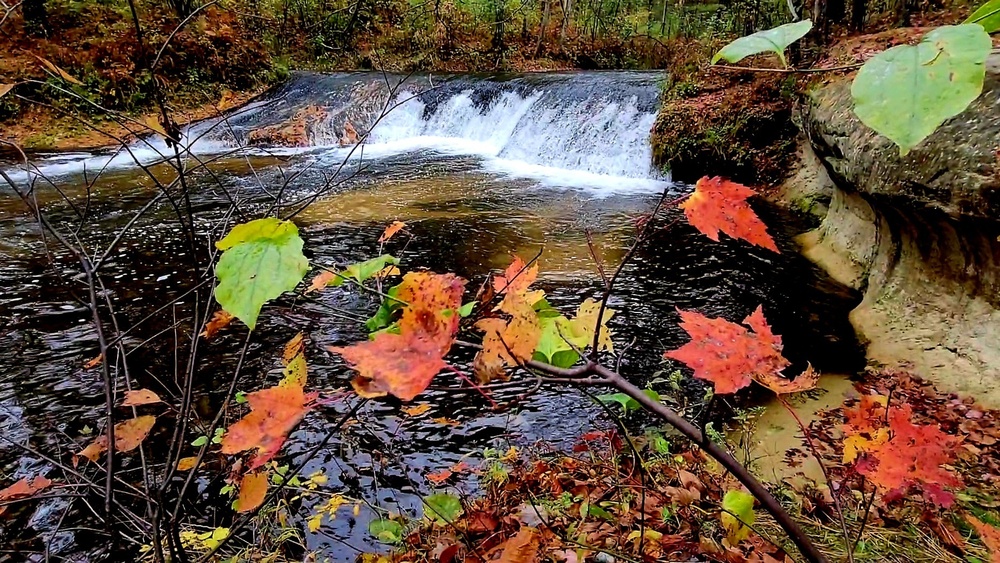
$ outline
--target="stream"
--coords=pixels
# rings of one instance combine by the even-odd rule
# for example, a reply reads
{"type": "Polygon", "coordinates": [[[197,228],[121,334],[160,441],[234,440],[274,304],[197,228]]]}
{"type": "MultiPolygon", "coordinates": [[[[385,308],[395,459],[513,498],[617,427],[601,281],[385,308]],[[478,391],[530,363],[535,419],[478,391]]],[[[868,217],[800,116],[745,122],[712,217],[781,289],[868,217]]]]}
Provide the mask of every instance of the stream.
{"type": "MultiPolygon", "coordinates": [[[[661,73],[580,72],[500,76],[394,77],[376,73],[302,74],[222,121],[208,121],[187,128],[183,145],[208,164],[191,173],[190,203],[198,236],[219,235],[234,198],[248,215],[267,213],[270,198],[279,193],[299,226],[311,264],[338,266],[375,256],[381,231],[393,220],[406,221],[408,234],[386,246],[408,267],[458,273],[476,289],[491,270],[506,267],[513,253],[527,259],[539,254],[539,283],[553,305],[569,313],[586,297],[598,297],[603,286],[588,247],[588,232],[603,263],[616,266],[630,243],[637,219],[650,210],[664,190],[681,195],[691,187],[674,184],[652,166],[648,134],[655,118],[661,73]],[[302,128],[306,147],[273,144],[275,128],[305,115],[316,116],[302,128]],[[339,146],[345,121],[370,136],[358,150],[339,146]]],[[[859,299],[797,254],[791,238],[804,229],[800,220],[760,200],[754,205],[783,251],[780,255],[727,239],[713,243],[681,221],[661,231],[624,271],[610,305],[619,312],[611,321],[617,349],[627,349],[620,370],[636,382],[648,381],[667,366],[661,355],[688,340],[678,325],[677,307],[739,321],[761,304],[797,373],[809,362],[825,373],[853,373],[864,363],[846,315],[859,299]]],[[[386,549],[366,533],[375,507],[411,515],[420,514],[420,496],[436,490],[474,493],[477,480],[468,474],[438,486],[425,476],[463,461],[476,466],[485,449],[543,443],[566,449],[587,430],[612,424],[603,410],[578,390],[543,388],[512,408],[492,412],[482,396],[431,391],[417,399],[431,408],[416,416],[403,415],[395,401],[370,402],[308,462],[303,474],[324,470],[329,480],[324,489],[363,503],[357,516],[347,507],[313,533],[304,532],[305,546],[335,561],[353,561],[358,553],[386,549]]],[[[100,370],[83,368],[98,350],[77,262],[40,234],[34,218],[7,186],[0,186],[0,434],[0,475],[4,483],[41,472],[58,479],[58,467],[11,444],[16,441],[68,462],[67,443],[86,444],[85,430],[100,427],[104,400],[100,370]]],[[[169,203],[157,200],[127,233],[102,268],[106,294],[126,327],[155,314],[127,337],[132,374],[139,382],[171,388],[176,359],[171,341],[175,322],[192,305],[192,297],[156,313],[189,288],[189,247],[169,203]]],[[[342,287],[301,298],[288,297],[266,306],[248,350],[246,392],[277,381],[281,345],[300,330],[308,336],[309,388],[322,392],[330,403],[307,416],[282,451],[290,463],[324,440],[327,428],[353,399],[343,392],[352,374],[325,348],[365,339],[364,326],[339,312],[367,318],[378,305],[372,297],[342,287]]],[[[84,247],[102,249],[159,191],[136,161],[164,179],[170,175],[157,161],[163,142],[148,138],[118,152],[34,155],[36,168],[28,173],[8,161],[0,164],[19,183],[35,182],[34,194],[55,224],[72,230],[88,217],[78,235],[84,247]]],[[[101,547],[86,528],[97,526],[84,508],[65,499],[45,499],[0,522],[0,561],[41,560],[45,548],[68,561],[90,561],[101,547]]],[[[206,361],[198,380],[210,398],[224,392],[247,330],[235,324],[202,347],[206,361]]],[[[198,522],[227,525],[228,501],[215,495],[218,502],[192,508],[198,522]]],[[[294,504],[300,530],[321,497],[294,504]]],[[[494,393],[501,405],[531,387],[527,385],[494,393]]],[[[170,434],[163,428],[149,436],[149,445],[165,444],[170,434]]],[[[208,399],[196,409],[209,420],[215,407],[208,399]]],[[[435,385],[458,384],[455,376],[444,374],[435,385]]],[[[200,479],[199,492],[218,485],[200,479]]]]}

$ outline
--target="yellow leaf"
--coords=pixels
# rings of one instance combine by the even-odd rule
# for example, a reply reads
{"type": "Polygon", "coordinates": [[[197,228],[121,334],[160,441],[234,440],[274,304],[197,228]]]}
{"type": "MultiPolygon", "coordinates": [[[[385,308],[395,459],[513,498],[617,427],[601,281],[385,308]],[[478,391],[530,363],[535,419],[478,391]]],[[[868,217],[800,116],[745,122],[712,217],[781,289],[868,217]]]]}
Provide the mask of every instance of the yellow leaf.
{"type": "Polygon", "coordinates": [[[415,405],[401,408],[402,412],[410,416],[416,417],[427,412],[433,407],[428,403],[423,403],[415,405]]]}
{"type": "Polygon", "coordinates": [[[321,527],[323,515],[322,513],[316,513],[308,518],[307,523],[308,530],[312,533],[316,533],[319,529],[321,527]]]}
{"type": "Polygon", "coordinates": [[[460,422],[446,417],[438,417],[432,419],[432,422],[439,424],[453,426],[458,426],[462,424],[460,422]]]}
{"type": "Polygon", "coordinates": [[[177,464],[177,471],[187,471],[191,469],[196,465],[197,457],[192,456],[190,457],[185,457],[180,459],[177,464]]]}

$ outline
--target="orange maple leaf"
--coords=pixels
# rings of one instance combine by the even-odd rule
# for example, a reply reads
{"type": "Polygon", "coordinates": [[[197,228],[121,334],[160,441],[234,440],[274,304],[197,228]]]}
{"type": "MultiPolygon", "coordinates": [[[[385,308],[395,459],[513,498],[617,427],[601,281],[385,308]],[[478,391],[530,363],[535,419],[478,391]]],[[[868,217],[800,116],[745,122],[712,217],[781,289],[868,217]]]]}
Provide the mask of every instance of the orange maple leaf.
{"type": "Polygon", "coordinates": [[[204,329],[199,335],[208,340],[214,337],[220,331],[231,323],[231,322],[235,317],[224,310],[220,309],[214,313],[212,318],[207,322],[204,329]]]}
{"type": "Polygon", "coordinates": [[[943,466],[951,461],[953,451],[961,439],[944,433],[937,426],[913,424],[910,405],[890,406],[883,419],[884,408],[877,400],[871,399],[855,409],[844,410],[849,422],[845,426],[845,451],[848,444],[856,451],[855,469],[873,483],[883,495],[891,497],[906,493],[911,487],[920,489],[929,502],[945,507],[951,506],[954,496],[945,490],[962,484],[954,474],[943,466]]]}
{"type": "Polygon", "coordinates": [[[775,252],[779,252],[772,237],[767,233],[766,227],[747,203],[747,199],[757,193],[753,190],[740,184],[717,177],[711,178],[706,176],[697,181],[694,193],[680,206],[684,211],[689,223],[713,241],[719,241],[719,230],[734,238],[742,239],[775,252]]]}
{"type": "Polygon", "coordinates": [[[397,233],[407,225],[403,222],[399,221],[395,221],[388,226],[386,228],[378,240],[378,243],[383,243],[389,240],[397,233]]]}
{"type": "Polygon", "coordinates": [[[347,347],[329,347],[330,351],[340,354],[359,374],[351,383],[361,396],[376,397],[391,394],[403,400],[411,400],[425,390],[435,376],[447,365],[443,358],[451,348],[460,318],[458,314],[465,281],[452,274],[436,274],[429,272],[410,272],[404,277],[397,292],[397,298],[405,303],[399,323],[399,334],[379,332],[373,340],[361,342],[347,347]]]}
{"type": "Polygon", "coordinates": [[[968,521],[973,526],[983,542],[991,553],[991,563],[1000,563],[1000,529],[984,523],[974,516],[967,514],[965,516],[968,521]]]}
{"type": "MultiPolygon", "coordinates": [[[[134,450],[143,442],[155,424],[157,417],[150,415],[143,415],[114,425],[115,445],[116,451],[127,452],[134,450]]],[[[100,458],[101,454],[108,449],[108,439],[106,433],[97,438],[73,457],[74,467],[78,462],[78,458],[82,457],[96,463],[100,458]]]]}
{"type": "Polygon", "coordinates": [[[723,394],[733,393],[747,386],[754,380],[772,389],[779,387],[776,382],[782,378],[781,371],[790,364],[781,354],[782,348],[781,337],[773,334],[763,317],[762,308],[758,308],[743,322],[755,330],[751,332],[744,327],[721,318],[709,318],[697,312],[678,310],[682,320],[680,325],[691,337],[691,341],[676,350],[666,352],[665,357],[679,361],[693,369],[695,377],[712,382],[716,393],[723,394]]]}
{"type": "Polygon", "coordinates": [[[515,255],[511,264],[507,267],[503,276],[494,276],[493,281],[494,290],[497,294],[506,293],[524,293],[528,288],[537,278],[539,269],[537,263],[529,267],[526,264],[520,257],[515,255]]]}
{"type": "Polygon", "coordinates": [[[487,318],[476,322],[476,328],[484,332],[483,347],[474,360],[474,370],[481,383],[505,376],[504,366],[520,365],[531,359],[541,337],[542,332],[537,313],[532,306],[544,295],[541,291],[529,291],[530,285],[537,279],[538,266],[527,267],[523,260],[515,255],[504,275],[494,277],[493,284],[495,292],[504,296],[495,310],[510,315],[509,320],[498,318],[487,318]]]}
{"type": "Polygon", "coordinates": [[[257,469],[276,455],[280,450],[288,435],[312,407],[316,394],[312,393],[307,394],[301,385],[287,384],[267,388],[248,394],[246,398],[251,412],[228,428],[222,441],[221,448],[222,453],[232,455],[246,450],[255,449],[255,454],[249,465],[250,470],[257,469]]]}
{"type": "Polygon", "coordinates": [[[241,481],[239,489],[239,495],[234,506],[235,510],[240,513],[250,512],[262,505],[267,495],[269,480],[267,472],[256,472],[244,475],[241,481]]]}
{"type": "MultiPolygon", "coordinates": [[[[31,478],[23,478],[7,488],[0,490],[0,502],[14,500],[29,497],[51,486],[53,482],[44,476],[38,476],[31,478]]],[[[6,505],[0,505],[0,516],[6,511],[6,505]]]]}

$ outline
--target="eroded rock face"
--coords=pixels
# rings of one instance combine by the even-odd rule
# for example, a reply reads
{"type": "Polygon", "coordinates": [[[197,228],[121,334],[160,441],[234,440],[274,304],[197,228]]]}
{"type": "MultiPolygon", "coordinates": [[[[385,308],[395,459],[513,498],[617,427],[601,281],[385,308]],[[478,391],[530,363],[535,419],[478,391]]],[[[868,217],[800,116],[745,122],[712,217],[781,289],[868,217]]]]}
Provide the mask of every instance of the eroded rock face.
{"type": "Polygon", "coordinates": [[[865,342],[870,359],[889,365],[905,365],[945,389],[975,397],[989,406],[1000,407],[1000,242],[1000,201],[997,151],[1000,144],[1000,60],[993,58],[990,63],[985,91],[964,113],[951,120],[903,158],[892,143],[866,127],[853,115],[849,78],[816,89],[804,110],[803,126],[833,183],[829,210],[819,228],[801,238],[805,254],[828,269],[837,279],[864,292],[863,302],[851,313],[851,321],[865,342]]]}

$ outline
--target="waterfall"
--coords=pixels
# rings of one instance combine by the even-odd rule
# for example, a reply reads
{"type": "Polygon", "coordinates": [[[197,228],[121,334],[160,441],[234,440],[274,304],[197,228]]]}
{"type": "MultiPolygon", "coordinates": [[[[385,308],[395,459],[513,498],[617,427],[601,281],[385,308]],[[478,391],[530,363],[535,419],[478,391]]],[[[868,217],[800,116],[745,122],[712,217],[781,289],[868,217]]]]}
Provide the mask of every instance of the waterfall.
{"type": "MultiPolygon", "coordinates": [[[[576,72],[494,76],[389,77],[379,73],[297,74],[289,82],[250,105],[230,113],[224,124],[214,119],[187,127],[183,144],[194,155],[218,154],[247,145],[252,152],[315,155],[325,164],[352,158],[376,159],[413,153],[478,157],[482,170],[563,185],[620,183],[658,189],[668,180],[653,167],[649,135],[659,105],[658,73],[643,72],[576,72]],[[358,129],[364,137],[364,151],[353,151],[340,145],[346,127],[358,129]]],[[[107,168],[134,166],[133,159],[153,163],[166,148],[161,139],[149,138],[132,143],[132,154],[80,155],[55,157],[39,165],[43,174],[54,175],[107,168]]]]}

